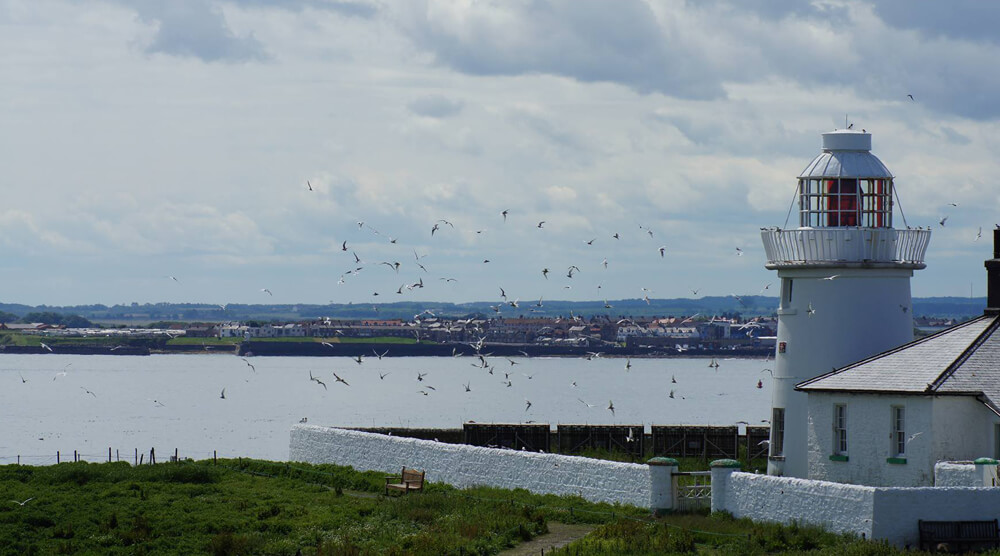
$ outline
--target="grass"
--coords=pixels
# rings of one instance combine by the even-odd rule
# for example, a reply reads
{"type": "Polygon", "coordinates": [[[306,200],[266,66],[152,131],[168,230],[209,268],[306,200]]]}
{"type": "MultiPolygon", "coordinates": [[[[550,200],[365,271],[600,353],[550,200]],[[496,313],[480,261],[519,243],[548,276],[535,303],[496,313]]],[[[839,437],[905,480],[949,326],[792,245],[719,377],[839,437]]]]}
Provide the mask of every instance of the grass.
{"type": "Polygon", "coordinates": [[[817,527],[755,523],[748,520],[737,520],[724,513],[709,514],[695,513],[691,514],[676,514],[655,522],[620,520],[599,526],[591,534],[560,549],[547,553],[554,555],[641,555],[685,554],[760,555],[777,555],[810,554],[820,556],[852,556],[915,555],[921,552],[897,550],[884,542],[863,541],[852,536],[829,533],[817,527]]]}
{"type": "Polygon", "coordinates": [[[243,459],[133,466],[123,463],[66,463],[48,467],[0,466],[0,496],[10,500],[30,500],[24,504],[0,504],[0,554],[209,554],[314,555],[493,554],[546,532],[549,521],[598,524],[590,535],[550,554],[819,554],[876,555],[901,553],[885,545],[828,533],[816,528],[753,523],[723,514],[673,514],[654,520],[641,508],[588,502],[578,497],[533,494],[526,491],[480,487],[462,490],[430,482],[423,493],[384,497],[384,474],[331,465],[292,464],[243,459]]]}

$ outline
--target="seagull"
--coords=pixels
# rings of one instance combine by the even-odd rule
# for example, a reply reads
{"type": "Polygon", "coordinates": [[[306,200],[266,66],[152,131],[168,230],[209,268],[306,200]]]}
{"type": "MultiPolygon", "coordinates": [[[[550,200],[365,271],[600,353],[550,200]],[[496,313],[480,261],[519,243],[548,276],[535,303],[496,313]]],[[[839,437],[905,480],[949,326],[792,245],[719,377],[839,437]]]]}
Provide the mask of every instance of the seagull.
{"type": "Polygon", "coordinates": [[[418,375],[417,380],[419,381],[423,381],[423,377],[426,376],[427,373],[419,373],[418,371],[418,375]]]}
{"type": "Polygon", "coordinates": [[[266,293],[270,296],[273,296],[272,292],[267,288],[263,288],[259,291],[266,293]]]}
{"type": "Polygon", "coordinates": [[[324,387],[325,390],[328,390],[327,386],[324,382],[317,378],[312,375],[311,370],[310,371],[310,380],[316,382],[324,387]]]}
{"type": "Polygon", "coordinates": [[[542,300],[544,298],[540,297],[538,301],[535,305],[537,307],[543,307],[542,300]]]}
{"type": "Polygon", "coordinates": [[[549,273],[549,269],[545,268],[543,268],[542,273],[544,278],[547,279],[547,274],[549,273]]]}
{"type": "Polygon", "coordinates": [[[543,224],[547,221],[541,221],[537,224],[537,228],[543,228],[543,224]]]}
{"type": "Polygon", "coordinates": [[[977,234],[974,241],[978,241],[982,236],[982,227],[980,226],[978,230],[977,234]]]}
{"type": "Polygon", "coordinates": [[[904,313],[907,313],[908,311],[908,307],[904,305],[900,304],[901,311],[904,313]]]}
{"type": "Polygon", "coordinates": [[[949,217],[950,216],[946,216],[939,220],[939,222],[940,226],[944,227],[949,217]]]}
{"type": "Polygon", "coordinates": [[[810,316],[810,317],[814,315],[816,311],[815,310],[812,306],[810,301],[808,305],[807,310],[807,315],[810,316]]]}
{"type": "Polygon", "coordinates": [[[621,239],[619,233],[616,232],[612,237],[617,240],[621,239]]]}
{"type": "Polygon", "coordinates": [[[625,369],[627,371],[628,371],[632,368],[631,367],[630,357],[628,357],[626,362],[625,369]]]}
{"type": "Polygon", "coordinates": [[[431,230],[431,235],[433,236],[435,232],[439,229],[439,225],[438,224],[434,224],[431,230]]]}
{"type": "Polygon", "coordinates": [[[737,256],[743,256],[743,251],[740,247],[736,247],[736,252],[737,256]]]}
{"type": "Polygon", "coordinates": [[[309,191],[313,191],[313,189],[308,179],[307,181],[307,186],[309,191]]]}
{"type": "Polygon", "coordinates": [[[585,241],[586,244],[592,246],[596,238],[594,238],[588,241],[585,241]]]}
{"type": "Polygon", "coordinates": [[[615,414],[615,409],[613,403],[613,401],[609,400],[609,404],[608,409],[614,416],[615,414]]]}
{"type": "Polygon", "coordinates": [[[334,372],[333,374],[337,382],[340,382],[345,384],[345,386],[349,386],[349,383],[334,372]]]}
{"type": "Polygon", "coordinates": [[[377,357],[380,361],[388,352],[388,349],[384,352],[382,354],[378,354],[373,348],[373,352],[377,357]]]}
{"type": "Polygon", "coordinates": [[[175,277],[171,275],[167,277],[176,282],[179,282],[179,280],[175,277]]]}
{"type": "Polygon", "coordinates": [[[760,446],[769,447],[771,441],[766,439],[761,441],[756,445],[760,446]]]}
{"type": "Polygon", "coordinates": [[[662,246],[658,248],[660,254],[662,259],[665,256],[666,246],[662,246]]]}
{"type": "Polygon", "coordinates": [[[699,289],[691,289],[693,295],[696,296],[698,295],[699,289]]]}
{"type": "Polygon", "coordinates": [[[22,381],[22,383],[26,383],[27,382],[26,380],[20,372],[19,371],[19,375],[22,381]]]}
{"type": "Polygon", "coordinates": [[[225,389],[224,387],[221,391],[220,398],[221,399],[226,399],[225,396],[225,389]]]}
{"type": "Polygon", "coordinates": [[[499,288],[501,295],[501,296],[506,302],[507,298],[504,288],[500,287],[499,288]]]}
{"type": "Polygon", "coordinates": [[[910,100],[915,102],[915,100],[912,94],[907,94],[907,96],[910,100]]]}
{"type": "Polygon", "coordinates": [[[34,499],[34,497],[31,497],[23,501],[12,500],[10,501],[22,507],[30,501],[34,499]]]}
{"type": "Polygon", "coordinates": [[[347,246],[346,241],[347,240],[343,241],[341,249],[346,252],[348,250],[347,246]]]}
{"type": "Polygon", "coordinates": [[[506,222],[506,219],[508,215],[509,211],[505,209],[505,210],[502,211],[501,214],[503,218],[504,222],[506,222]]]}
{"type": "Polygon", "coordinates": [[[84,390],[85,390],[85,392],[95,397],[96,399],[96,394],[88,389],[84,387],[81,386],[80,388],[84,390]]]}
{"type": "Polygon", "coordinates": [[[677,383],[676,379],[674,375],[672,375],[671,382],[672,383],[677,383]]]}
{"type": "Polygon", "coordinates": [[[525,412],[527,412],[530,408],[532,406],[532,402],[526,399],[526,401],[525,399],[526,405],[525,412]]]}
{"type": "Polygon", "coordinates": [[[608,265],[608,263],[607,258],[604,258],[602,262],[602,265],[605,270],[607,269],[608,265]]]}
{"type": "Polygon", "coordinates": [[[829,276],[822,278],[822,280],[831,281],[839,277],[841,275],[832,275],[830,276],[829,276]]]}
{"type": "Polygon", "coordinates": [[[580,398],[577,398],[578,400],[589,408],[593,408],[596,406],[593,404],[591,404],[587,402],[580,398]]]}
{"type": "Polygon", "coordinates": [[[355,362],[359,364],[359,365],[363,363],[363,359],[361,355],[359,354],[354,360],[355,362]]]}
{"type": "Polygon", "coordinates": [[[917,432],[909,436],[906,441],[905,444],[909,444],[909,442],[913,440],[922,434],[923,434],[923,431],[919,432],[917,432]]]}
{"type": "Polygon", "coordinates": [[[42,348],[50,352],[54,351],[53,350],[51,347],[44,343],[40,342],[39,344],[41,348],[42,348]]]}
{"type": "Polygon", "coordinates": [[[668,396],[669,398],[674,399],[675,395],[675,391],[672,389],[671,389],[668,396]]]}

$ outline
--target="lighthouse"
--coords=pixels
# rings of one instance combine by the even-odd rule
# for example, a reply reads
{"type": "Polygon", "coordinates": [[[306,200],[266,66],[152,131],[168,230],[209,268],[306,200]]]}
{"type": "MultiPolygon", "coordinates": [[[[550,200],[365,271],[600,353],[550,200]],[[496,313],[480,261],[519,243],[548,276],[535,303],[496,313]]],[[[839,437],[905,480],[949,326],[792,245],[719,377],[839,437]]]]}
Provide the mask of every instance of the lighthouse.
{"type": "Polygon", "coordinates": [[[767,259],[766,268],[777,271],[781,283],[772,403],[768,474],[807,478],[807,395],[794,390],[795,384],[913,340],[910,280],[914,270],[925,268],[924,258],[931,231],[919,229],[897,229],[893,227],[894,178],[889,170],[871,151],[871,134],[848,129],[822,133],[822,152],[802,171],[797,184],[798,227],[793,229],[764,229],[761,233],[767,259]]]}

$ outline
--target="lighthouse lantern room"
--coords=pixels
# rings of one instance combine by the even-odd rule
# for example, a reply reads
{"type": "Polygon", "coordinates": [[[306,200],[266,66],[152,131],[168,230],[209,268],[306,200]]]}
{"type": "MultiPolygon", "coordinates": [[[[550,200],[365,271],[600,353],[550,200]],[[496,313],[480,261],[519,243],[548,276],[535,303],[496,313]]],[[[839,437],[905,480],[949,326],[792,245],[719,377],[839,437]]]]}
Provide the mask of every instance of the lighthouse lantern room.
{"type": "MultiPolygon", "coordinates": [[[[930,230],[893,228],[894,186],[892,174],[871,151],[871,134],[847,129],[824,133],[822,151],[798,177],[799,228],[761,230],[769,270],[777,270],[781,282],[771,421],[768,474],[808,478],[807,443],[808,431],[806,394],[795,390],[795,384],[913,340],[910,285],[913,270],[925,268],[924,257],[930,237],[930,230]]],[[[849,456],[844,445],[821,447],[812,454],[828,454],[833,461],[845,461],[849,456]]],[[[844,404],[836,417],[845,423],[850,417],[844,404]]]]}

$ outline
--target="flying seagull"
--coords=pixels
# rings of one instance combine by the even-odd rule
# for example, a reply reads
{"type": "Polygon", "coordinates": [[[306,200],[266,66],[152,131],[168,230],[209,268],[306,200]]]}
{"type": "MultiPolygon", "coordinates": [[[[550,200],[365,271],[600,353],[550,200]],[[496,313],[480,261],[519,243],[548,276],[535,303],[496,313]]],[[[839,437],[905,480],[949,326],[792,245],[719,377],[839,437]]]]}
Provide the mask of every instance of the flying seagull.
{"type": "Polygon", "coordinates": [[[224,387],[221,391],[220,398],[221,399],[226,399],[225,396],[225,389],[224,387]]]}
{"type": "Polygon", "coordinates": [[[307,181],[307,186],[309,191],[313,191],[313,189],[308,179],[307,181]]]}
{"type": "Polygon", "coordinates": [[[12,500],[10,501],[22,507],[30,501],[34,499],[34,497],[31,497],[23,501],[12,500]]]}
{"type": "Polygon", "coordinates": [[[311,370],[310,371],[310,380],[316,382],[324,387],[325,390],[328,390],[327,386],[324,382],[317,378],[312,375],[311,370]]]}
{"type": "Polygon", "coordinates": [[[345,384],[345,386],[349,386],[349,383],[334,372],[333,374],[337,382],[340,382],[345,384]]]}
{"type": "Polygon", "coordinates": [[[259,291],[266,293],[270,296],[273,296],[272,292],[267,288],[263,288],[259,291]]]}
{"type": "Polygon", "coordinates": [[[613,401],[609,400],[609,404],[608,409],[614,416],[615,414],[615,409],[613,403],[613,401]]]}

